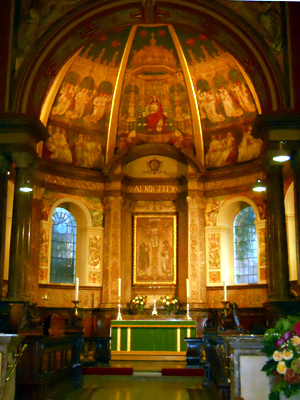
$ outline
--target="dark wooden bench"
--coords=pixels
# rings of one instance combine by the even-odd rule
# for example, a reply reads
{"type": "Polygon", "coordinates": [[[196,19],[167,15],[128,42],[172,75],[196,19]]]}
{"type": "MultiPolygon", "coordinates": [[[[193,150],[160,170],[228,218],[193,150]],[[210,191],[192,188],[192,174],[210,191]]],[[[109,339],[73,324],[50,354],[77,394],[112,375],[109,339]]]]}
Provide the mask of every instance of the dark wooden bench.
{"type": "Polygon", "coordinates": [[[69,334],[65,336],[56,336],[48,337],[40,335],[31,335],[27,336],[22,339],[22,345],[26,343],[27,347],[24,354],[21,358],[17,369],[16,390],[16,400],[40,400],[55,399],[60,394],[72,387],[80,387],[82,384],[80,353],[83,341],[81,333],[76,334],[69,334]]]}

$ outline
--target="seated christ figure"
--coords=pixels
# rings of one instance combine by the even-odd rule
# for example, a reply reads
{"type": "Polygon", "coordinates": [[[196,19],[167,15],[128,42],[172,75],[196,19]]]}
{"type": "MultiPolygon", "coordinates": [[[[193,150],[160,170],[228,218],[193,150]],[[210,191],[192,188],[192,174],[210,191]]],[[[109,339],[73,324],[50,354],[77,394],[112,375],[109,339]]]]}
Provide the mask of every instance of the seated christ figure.
{"type": "Polygon", "coordinates": [[[152,132],[163,133],[165,132],[165,124],[166,116],[163,112],[162,106],[158,100],[158,96],[154,93],[151,98],[150,103],[147,104],[145,111],[147,127],[147,130],[152,132]]]}

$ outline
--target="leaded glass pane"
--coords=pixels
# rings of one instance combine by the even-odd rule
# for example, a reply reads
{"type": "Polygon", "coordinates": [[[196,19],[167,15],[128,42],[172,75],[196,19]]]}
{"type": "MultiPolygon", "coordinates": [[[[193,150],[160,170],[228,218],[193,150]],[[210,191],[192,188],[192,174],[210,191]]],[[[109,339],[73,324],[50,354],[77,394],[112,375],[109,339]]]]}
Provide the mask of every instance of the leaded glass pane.
{"type": "Polygon", "coordinates": [[[234,221],[233,229],[234,239],[235,284],[258,283],[257,268],[257,236],[254,222],[255,218],[255,215],[252,207],[246,207],[238,213],[234,221]]]}
{"type": "Polygon", "coordinates": [[[77,230],[76,221],[73,215],[67,210],[61,207],[57,207],[54,212],[52,218],[53,224],[52,233],[51,256],[51,262],[50,283],[75,283],[75,272],[76,250],[76,238],[77,230]]]}

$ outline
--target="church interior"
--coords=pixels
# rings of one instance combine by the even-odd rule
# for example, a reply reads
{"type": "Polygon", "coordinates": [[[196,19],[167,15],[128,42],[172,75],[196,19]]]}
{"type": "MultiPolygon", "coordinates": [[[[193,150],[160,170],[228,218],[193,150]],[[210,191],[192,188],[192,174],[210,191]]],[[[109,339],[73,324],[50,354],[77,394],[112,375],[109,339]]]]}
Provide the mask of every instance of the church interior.
{"type": "Polygon", "coordinates": [[[205,0],[63,0],[14,0],[1,4],[0,138],[0,399],[50,399],[46,393],[66,382],[66,368],[72,362],[72,381],[81,386],[81,367],[118,361],[176,362],[203,368],[205,377],[217,384],[222,399],[250,400],[247,390],[235,392],[236,381],[214,375],[214,365],[220,361],[219,345],[235,357],[235,348],[230,335],[251,339],[252,351],[260,348],[258,336],[276,325],[280,317],[299,314],[300,286],[300,146],[299,7],[298,2],[205,0]],[[11,379],[16,394],[7,397],[6,373],[17,349],[19,353],[16,376],[11,379]],[[53,379],[34,385],[38,363],[47,365],[53,379]],[[42,352],[47,353],[47,360],[36,358],[42,352]],[[209,351],[216,348],[216,359],[209,351]],[[279,153],[287,159],[275,159],[279,153]],[[25,389],[31,394],[23,398],[25,389]]]}

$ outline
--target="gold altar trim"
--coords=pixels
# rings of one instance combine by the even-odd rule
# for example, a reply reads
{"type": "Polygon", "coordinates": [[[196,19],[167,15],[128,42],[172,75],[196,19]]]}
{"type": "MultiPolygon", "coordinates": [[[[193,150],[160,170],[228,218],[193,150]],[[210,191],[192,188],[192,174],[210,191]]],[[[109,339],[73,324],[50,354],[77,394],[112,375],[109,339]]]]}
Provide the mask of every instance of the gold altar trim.
{"type": "Polygon", "coordinates": [[[151,351],[111,351],[111,360],[128,360],[151,361],[186,361],[186,352],[184,351],[179,352],[167,351],[155,351],[157,352],[151,351]]]}
{"type": "MultiPolygon", "coordinates": [[[[177,326],[177,353],[178,351],[180,354],[181,342],[181,335],[180,328],[182,328],[181,324],[180,326],[177,326]]],[[[127,352],[131,352],[131,329],[128,325],[127,328],[127,352]]],[[[119,326],[117,326],[117,352],[120,353],[121,345],[121,330],[119,326]]],[[[187,337],[189,338],[191,334],[191,331],[189,327],[187,330],[187,337]]],[[[169,325],[168,327],[176,327],[176,326],[169,325]]],[[[154,326],[157,327],[162,327],[160,326],[154,326]]],[[[153,329],[153,325],[149,327],[152,327],[153,329]]],[[[142,326],[137,326],[140,327],[144,327],[142,326]]],[[[148,328],[149,326],[145,326],[148,328]]],[[[136,325],[133,326],[136,327],[136,325]]]]}
{"type": "Polygon", "coordinates": [[[131,329],[132,328],[128,327],[127,332],[127,351],[130,351],[131,349],[131,329]]]}
{"type": "Polygon", "coordinates": [[[117,329],[117,351],[120,351],[121,349],[121,330],[119,326],[117,329]]]}
{"type": "Polygon", "coordinates": [[[115,324],[111,327],[116,328],[186,328],[190,331],[190,329],[189,327],[188,329],[186,325],[129,325],[115,324]]]}

